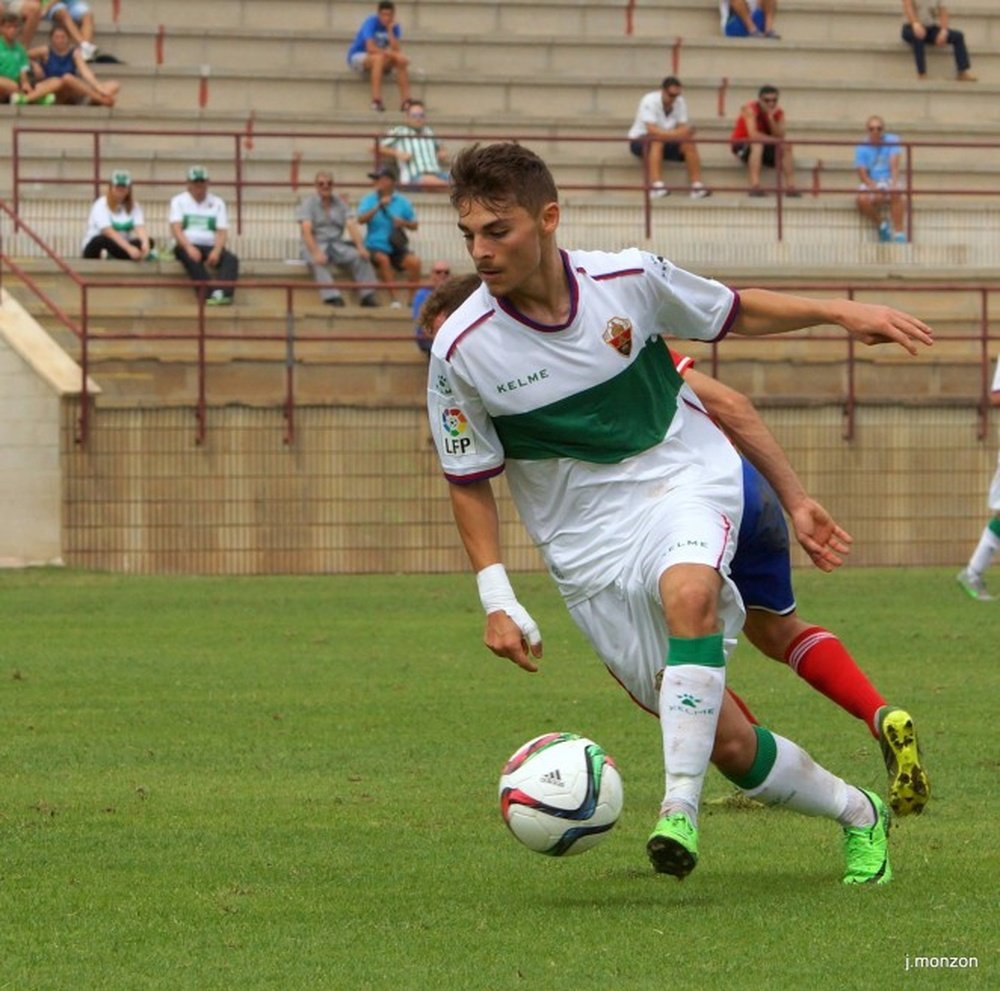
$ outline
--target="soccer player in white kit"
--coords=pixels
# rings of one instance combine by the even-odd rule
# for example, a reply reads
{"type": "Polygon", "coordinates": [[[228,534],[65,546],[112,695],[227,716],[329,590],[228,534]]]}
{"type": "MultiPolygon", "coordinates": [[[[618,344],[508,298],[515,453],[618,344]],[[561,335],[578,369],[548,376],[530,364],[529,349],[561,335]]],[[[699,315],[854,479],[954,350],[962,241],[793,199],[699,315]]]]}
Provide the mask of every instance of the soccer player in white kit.
{"type": "MultiPolygon", "coordinates": [[[[517,144],[467,148],[454,162],[451,199],[470,255],[484,286],[448,319],[435,338],[429,370],[428,404],[432,430],[449,486],[455,520],[474,571],[486,617],[486,645],[530,672],[543,651],[538,627],[517,599],[503,567],[496,506],[488,479],[505,470],[518,511],[577,623],[630,694],[661,717],[666,783],[661,815],[646,847],[656,871],[684,878],[698,858],[697,810],[725,693],[725,639],[735,639],[744,619],[742,603],[727,575],[741,516],[742,480],[739,457],[677,373],[661,333],[692,340],[712,341],[730,332],[754,335],[789,331],[821,323],[838,324],[863,343],[897,342],[912,353],[932,339],[927,325],[898,310],[843,300],[816,300],[752,289],[739,294],[635,248],[616,253],[561,251],[555,239],[561,210],[552,176],[542,159],[517,144]]],[[[861,794],[857,825],[885,836],[885,807],[861,794]]]]}
{"type": "MultiPolygon", "coordinates": [[[[966,566],[956,576],[957,581],[970,597],[979,601],[993,601],[995,597],[987,589],[984,578],[984,573],[1000,550],[1000,453],[998,453],[997,467],[988,491],[988,507],[993,514],[982,532],[979,540],[966,566]]],[[[993,407],[1000,407],[1000,359],[998,359],[991,388],[990,402],[993,407]]]]}

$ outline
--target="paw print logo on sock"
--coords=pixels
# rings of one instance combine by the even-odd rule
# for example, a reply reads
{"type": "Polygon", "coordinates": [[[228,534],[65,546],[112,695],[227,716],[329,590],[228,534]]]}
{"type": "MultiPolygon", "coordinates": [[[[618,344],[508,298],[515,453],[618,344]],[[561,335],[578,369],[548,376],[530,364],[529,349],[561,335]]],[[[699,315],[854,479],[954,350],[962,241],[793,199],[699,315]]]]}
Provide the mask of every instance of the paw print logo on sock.
{"type": "Polygon", "coordinates": [[[678,695],[678,699],[683,706],[694,709],[698,707],[702,700],[699,698],[689,693],[683,693],[678,695]]]}

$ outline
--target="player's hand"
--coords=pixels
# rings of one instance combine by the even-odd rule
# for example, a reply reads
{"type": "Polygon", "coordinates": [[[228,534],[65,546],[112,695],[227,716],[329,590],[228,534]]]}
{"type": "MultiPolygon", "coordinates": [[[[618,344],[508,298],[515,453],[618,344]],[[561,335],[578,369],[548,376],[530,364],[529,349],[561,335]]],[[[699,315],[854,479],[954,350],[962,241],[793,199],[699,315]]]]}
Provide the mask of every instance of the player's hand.
{"type": "Polygon", "coordinates": [[[538,626],[523,607],[517,604],[500,611],[490,612],[487,617],[484,641],[487,647],[497,656],[507,658],[526,671],[535,672],[539,669],[532,658],[540,658],[543,652],[541,636],[538,626]]]}
{"type": "Polygon", "coordinates": [[[849,553],[853,537],[841,528],[822,505],[811,498],[807,498],[789,514],[796,538],[815,566],[825,572],[830,572],[843,564],[843,558],[849,553]]]}
{"type": "Polygon", "coordinates": [[[896,343],[913,355],[918,354],[918,343],[927,346],[933,345],[933,330],[916,317],[888,306],[853,302],[849,301],[840,324],[852,337],[867,345],[886,343],[896,343]]]}

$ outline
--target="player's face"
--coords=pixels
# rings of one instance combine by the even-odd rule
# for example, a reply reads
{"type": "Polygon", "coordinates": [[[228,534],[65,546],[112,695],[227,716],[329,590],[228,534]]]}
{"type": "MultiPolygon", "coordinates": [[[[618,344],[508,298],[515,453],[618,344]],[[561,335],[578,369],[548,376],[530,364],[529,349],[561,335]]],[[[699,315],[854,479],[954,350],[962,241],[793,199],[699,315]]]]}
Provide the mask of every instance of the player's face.
{"type": "Polygon", "coordinates": [[[504,206],[488,205],[478,201],[469,201],[459,209],[459,227],[477,271],[493,297],[514,294],[538,274],[543,254],[543,237],[550,228],[554,230],[554,221],[558,216],[558,205],[553,203],[545,207],[539,217],[535,217],[521,206],[515,205],[504,206]]]}

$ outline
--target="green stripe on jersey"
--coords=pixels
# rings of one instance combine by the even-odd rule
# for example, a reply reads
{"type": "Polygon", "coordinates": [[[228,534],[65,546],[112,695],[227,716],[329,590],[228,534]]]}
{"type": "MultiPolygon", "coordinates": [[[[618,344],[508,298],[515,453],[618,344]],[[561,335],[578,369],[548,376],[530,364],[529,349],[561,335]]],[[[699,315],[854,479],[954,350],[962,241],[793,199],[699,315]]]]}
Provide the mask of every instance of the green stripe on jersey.
{"type": "Polygon", "coordinates": [[[682,383],[665,342],[658,337],[645,345],[637,357],[618,375],[598,385],[539,408],[515,414],[496,416],[493,421],[507,459],[538,460],[565,458],[600,464],[615,464],[650,448],[664,439],[675,412],[677,395],[682,383]]]}

